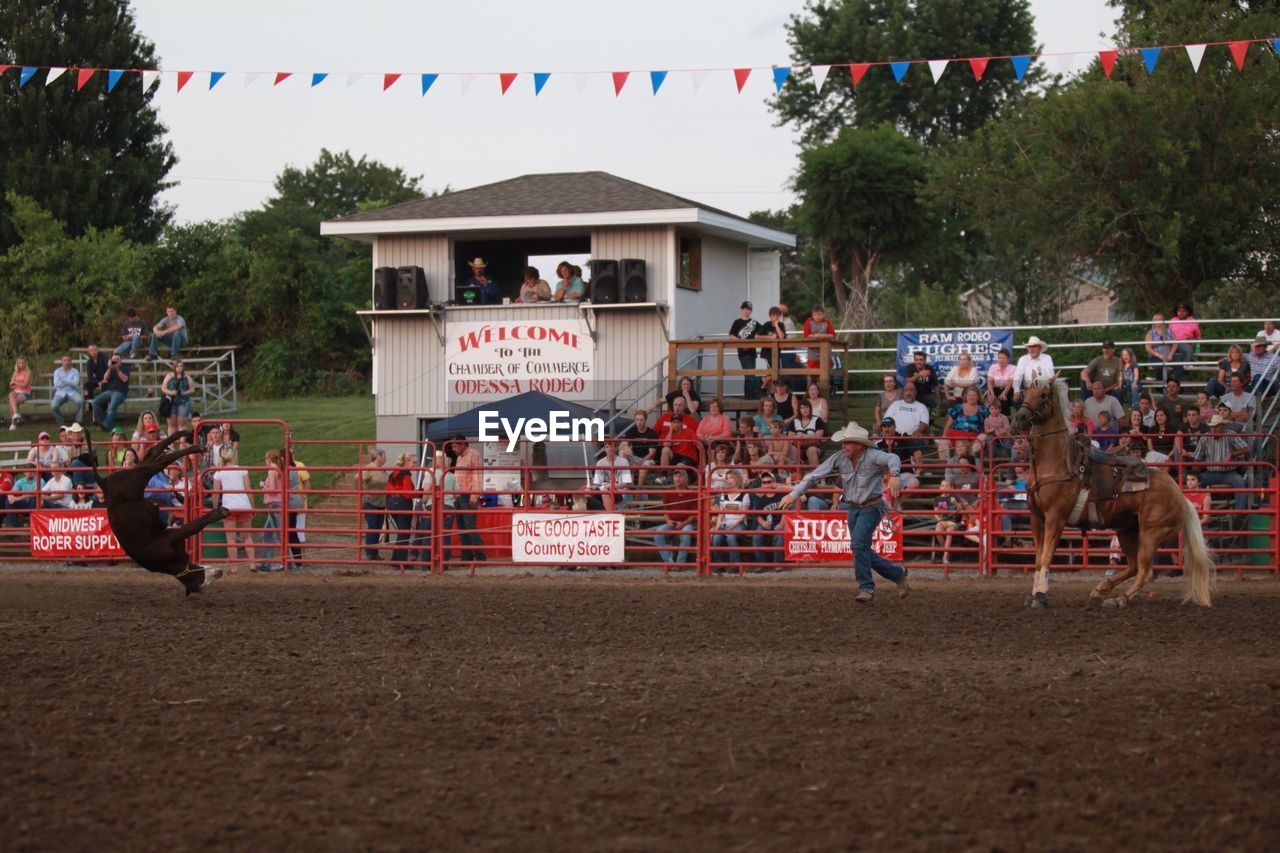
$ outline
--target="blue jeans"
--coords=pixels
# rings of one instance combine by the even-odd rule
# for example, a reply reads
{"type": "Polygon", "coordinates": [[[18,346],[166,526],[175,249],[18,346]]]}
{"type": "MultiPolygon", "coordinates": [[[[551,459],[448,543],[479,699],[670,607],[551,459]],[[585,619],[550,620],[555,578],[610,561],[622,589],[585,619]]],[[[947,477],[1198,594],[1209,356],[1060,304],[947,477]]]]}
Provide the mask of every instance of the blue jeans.
{"type": "MultiPolygon", "coordinates": [[[[744,385],[744,398],[748,400],[758,399],[760,394],[760,377],[753,375],[745,375],[743,379],[744,385]]],[[[755,370],[758,365],[755,350],[739,350],[738,355],[740,366],[744,370],[755,370]]]]}
{"type": "Polygon", "coordinates": [[[741,537],[739,533],[743,528],[739,526],[715,534],[712,540],[713,558],[714,563],[729,564],[716,567],[722,570],[731,568],[738,565],[741,561],[738,549],[741,542],[741,537]]]}
{"type": "Polygon", "coordinates": [[[483,542],[479,534],[475,532],[478,526],[478,520],[475,512],[479,501],[472,495],[460,494],[456,496],[457,509],[455,527],[460,533],[459,537],[462,548],[460,558],[464,562],[482,562],[486,560],[486,555],[482,546],[483,542]]]}
{"type": "Polygon", "coordinates": [[[784,540],[783,535],[770,530],[760,529],[756,536],[756,563],[776,566],[784,562],[784,556],[782,552],[784,540]]]}
{"type": "Polygon", "coordinates": [[[93,399],[92,406],[95,419],[99,425],[109,430],[115,426],[115,413],[126,398],[127,394],[117,391],[104,391],[93,399]]]}
{"type": "Polygon", "coordinates": [[[906,575],[906,571],[903,567],[893,563],[875,553],[872,549],[872,537],[884,514],[884,503],[876,503],[866,507],[858,508],[851,507],[848,511],[848,524],[854,561],[855,576],[860,590],[874,591],[875,584],[872,575],[872,570],[893,582],[901,581],[906,575]]]}
{"type": "Polygon", "coordinates": [[[51,402],[50,407],[55,423],[59,426],[65,425],[65,419],[60,410],[62,406],[69,402],[74,403],[75,407],[75,417],[78,418],[84,402],[83,396],[77,391],[72,389],[60,391],[55,394],[51,402]]]}
{"type": "Polygon", "coordinates": [[[393,529],[399,531],[394,537],[395,547],[392,556],[392,562],[402,564],[408,560],[410,552],[408,547],[411,537],[410,531],[413,526],[412,501],[402,497],[390,497],[387,502],[388,516],[388,522],[387,527],[389,531],[393,529]]]}
{"type": "Polygon", "coordinates": [[[380,560],[378,545],[385,518],[385,509],[365,502],[362,506],[366,531],[364,539],[365,543],[366,559],[371,560],[380,560]]]}
{"type": "MultiPolygon", "coordinates": [[[[423,565],[417,566],[425,571],[429,571],[431,567],[432,553],[432,533],[433,529],[432,508],[424,505],[416,518],[414,526],[416,533],[413,541],[417,548],[415,561],[423,565]]],[[[445,547],[447,537],[442,535],[441,547],[445,547]]],[[[449,525],[447,516],[443,526],[448,529],[449,525]]]]}
{"type": "Polygon", "coordinates": [[[1201,482],[1204,486],[1227,485],[1233,487],[1233,508],[1237,510],[1247,509],[1249,493],[1243,491],[1246,486],[1244,479],[1239,473],[1233,471],[1223,472],[1209,471],[1196,469],[1201,482]]]}
{"type": "Polygon", "coordinates": [[[673,540],[677,537],[665,535],[676,530],[670,523],[665,522],[654,530],[654,543],[659,549],[659,556],[664,564],[683,564],[689,561],[692,554],[691,550],[694,539],[693,534],[684,532],[696,530],[696,523],[691,520],[678,529],[682,534],[678,538],[677,547],[681,549],[677,551],[665,550],[670,548],[673,540]]]}
{"type": "Polygon", "coordinates": [[[149,352],[151,356],[158,356],[158,347],[162,343],[170,348],[170,358],[175,360],[179,357],[181,348],[189,342],[185,327],[168,334],[158,335],[152,334],[149,352]]]}
{"type": "Polygon", "coordinates": [[[139,347],[141,335],[138,333],[131,336],[129,340],[122,342],[114,351],[115,354],[123,357],[127,356],[131,358],[136,358],[139,347]]]}

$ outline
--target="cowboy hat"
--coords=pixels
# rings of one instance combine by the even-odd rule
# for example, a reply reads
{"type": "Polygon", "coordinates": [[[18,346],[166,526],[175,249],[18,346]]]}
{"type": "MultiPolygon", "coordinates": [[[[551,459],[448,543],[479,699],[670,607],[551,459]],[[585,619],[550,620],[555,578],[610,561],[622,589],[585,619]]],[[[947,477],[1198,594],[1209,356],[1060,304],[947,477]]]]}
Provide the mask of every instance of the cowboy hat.
{"type": "Polygon", "coordinates": [[[477,257],[469,262],[469,266],[474,269],[482,269],[486,267],[486,263],[481,257],[477,257]]]}
{"type": "Polygon", "coordinates": [[[1208,425],[1211,427],[1222,425],[1229,423],[1227,419],[1223,418],[1220,414],[1215,413],[1210,420],[1208,425]]]}
{"type": "Polygon", "coordinates": [[[1034,346],[1038,346],[1042,348],[1047,348],[1047,344],[1041,340],[1038,336],[1032,335],[1023,346],[1027,348],[1034,346]]]}
{"type": "Polygon", "coordinates": [[[855,421],[850,421],[843,429],[838,431],[833,435],[831,440],[838,443],[847,442],[853,442],[869,447],[874,447],[875,443],[870,437],[868,430],[858,425],[855,421]]]}

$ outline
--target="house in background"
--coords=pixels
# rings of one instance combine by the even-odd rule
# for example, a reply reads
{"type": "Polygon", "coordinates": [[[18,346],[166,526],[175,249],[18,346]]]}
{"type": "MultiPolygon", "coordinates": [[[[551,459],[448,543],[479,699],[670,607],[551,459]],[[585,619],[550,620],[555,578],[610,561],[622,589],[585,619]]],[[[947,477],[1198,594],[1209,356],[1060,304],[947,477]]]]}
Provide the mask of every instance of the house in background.
{"type": "MultiPolygon", "coordinates": [[[[1118,301],[1113,291],[1104,284],[1075,274],[1062,275],[1059,286],[1049,291],[1042,304],[1030,306],[1032,315],[1050,323],[1104,324],[1125,319],[1119,315],[1117,305],[1118,301]]],[[[958,296],[969,323],[974,326],[1000,326],[1009,324],[1012,313],[1003,289],[984,284],[962,292],[958,296]]]]}
{"type": "MultiPolygon", "coordinates": [[[[371,281],[379,268],[420,268],[426,290],[415,299],[410,285],[406,309],[382,304],[359,312],[372,341],[378,441],[418,441],[429,422],[482,403],[534,389],[591,406],[656,385],[665,375],[668,340],[726,333],[743,300],[753,300],[759,317],[779,299],[779,248],[795,246],[794,236],[709,206],[602,172],[534,174],[322,222],[320,233],[372,243],[371,281]],[[507,298],[515,300],[529,259],[538,259],[541,276],[555,288],[554,259],[632,262],[625,269],[643,276],[644,290],[635,301],[592,299],[576,304],[463,304],[459,288],[470,275],[469,261],[480,256],[507,298]]],[[[656,389],[641,396],[622,396],[622,405],[651,404],[659,398],[656,389]]]]}

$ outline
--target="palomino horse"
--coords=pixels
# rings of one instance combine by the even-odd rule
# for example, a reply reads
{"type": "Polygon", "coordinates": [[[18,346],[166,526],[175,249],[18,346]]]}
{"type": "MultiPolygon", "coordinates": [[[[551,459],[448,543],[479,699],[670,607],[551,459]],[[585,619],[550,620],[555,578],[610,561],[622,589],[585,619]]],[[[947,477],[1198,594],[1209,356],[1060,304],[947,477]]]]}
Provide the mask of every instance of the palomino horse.
{"type": "Polygon", "coordinates": [[[1028,607],[1047,608],[1049,566],[1065,527],[1075,525],[1113,528],[1127,563],[1126,569],[1098,584],[1090,596],[1109,606],[1126,606],[1153,577],[1153,559],[1158,547],[1180,531],[1183,535],[1186,589],[1184,601],[1210,607],[1215,567],[1205,542],[1198,515],[1173,478],[1161,470],[1151,470],[1147,489],[1119,493],[1109,500],[1102,496],[1091,521],[1083,497],[1091,485],[1081,465],[1074,468],[1069,460],[1073,440],[1067,426],[1068,392],[1066,383],[1056,377],[1038,382],[1029,387],[1013,420],[1018,432],[1029,427],[1032,454],[1028,493],[1037,569],[1028,607]],[[1132,576],[1129,587],[1110,599],[1106,594],[1132,576]]]}

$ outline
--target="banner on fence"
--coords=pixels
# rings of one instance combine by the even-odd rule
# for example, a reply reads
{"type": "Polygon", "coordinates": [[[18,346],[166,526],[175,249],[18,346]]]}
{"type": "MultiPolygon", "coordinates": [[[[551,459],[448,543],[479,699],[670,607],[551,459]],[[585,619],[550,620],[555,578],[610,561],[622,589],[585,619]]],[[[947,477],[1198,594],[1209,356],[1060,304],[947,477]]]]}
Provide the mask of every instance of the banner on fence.
{"type": "Polygon", "coordinates": [[[538,391],[565,400],[590,400],[595,360],[594,342],[584,320],[514,320],[485,322],[452,322],[448,323],[446,343],[447,400],[480,403],[499,400],[529,391],[538,391]]]}
{"type": "MultiPolygon", "coordinates": [[[[805,512],[784,514],[784,553],[786,562],[819,562],[850,561],[852,557],[846,513],[833,511],[805,512]]],[[[902,513],[895,511],[885,513],[872,539],[872,550],[889,561],[900,561],[903,557],[902,513]]]]}
{"type": "Polygon", "coordinates": [[[995,363],[997,355],[1003,347],[1013,352],[1013,332],[1008,329],[951,329],[914,332],[899,332],[897,342],[897,360],[899,376],[903,375],[907,366],[913,362],[913,354],[918,351],[925,352],[928,361],[935,369],[940,383],[955,364],[960,353],[968,353],[984,379],[989,366],[995,363]]]}
{"type": "Polygon", "coordinates": [[[126,556],[109,526],[106,509],[35,511],[30,514],[30,540],[32,556],[54,559],[94,557],[121,557],[126,556]]]}
{"type": "Polygon", "coordinates": [[[512,519],[511,540],[513,561],[519,563],[566,564],[570,565],[621,563],[625,561],[625,516],[619,513],[568,514],[564,513],[514,513],[512,519]]]}

